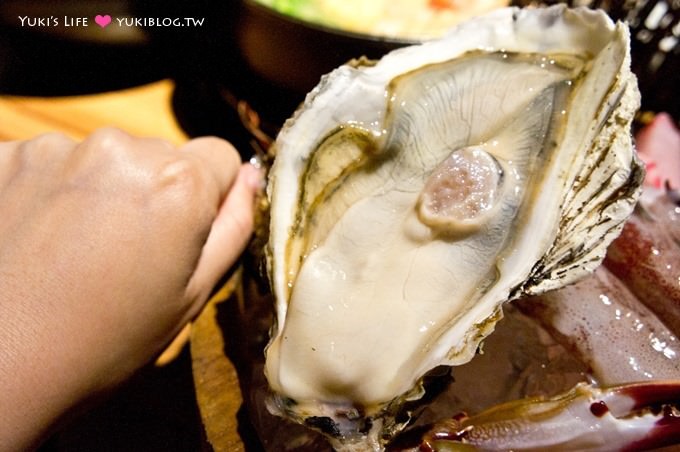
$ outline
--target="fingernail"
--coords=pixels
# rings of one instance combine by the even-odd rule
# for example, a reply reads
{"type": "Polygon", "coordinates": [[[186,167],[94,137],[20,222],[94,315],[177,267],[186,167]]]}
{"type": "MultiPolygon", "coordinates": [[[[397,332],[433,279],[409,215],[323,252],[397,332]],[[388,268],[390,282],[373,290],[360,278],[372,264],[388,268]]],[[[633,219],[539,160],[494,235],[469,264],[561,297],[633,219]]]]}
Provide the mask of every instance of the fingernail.
{"type": "Polygon", "coordinates": [[[262,167],[262,160],[258,155],[254,155],[250,158],[249,162],[251,165],[258,169],[261,169],[262,167]]]}
{"type": "Polygon", "coordinates": [[[246,180],[249,185],[253,188],[259,190],[264,189],[266,184],[264,178],[264,172],[260,169],[256,167],[251,163],[247,163],[245,166],[247,171],[246,176],[246,180]]]}

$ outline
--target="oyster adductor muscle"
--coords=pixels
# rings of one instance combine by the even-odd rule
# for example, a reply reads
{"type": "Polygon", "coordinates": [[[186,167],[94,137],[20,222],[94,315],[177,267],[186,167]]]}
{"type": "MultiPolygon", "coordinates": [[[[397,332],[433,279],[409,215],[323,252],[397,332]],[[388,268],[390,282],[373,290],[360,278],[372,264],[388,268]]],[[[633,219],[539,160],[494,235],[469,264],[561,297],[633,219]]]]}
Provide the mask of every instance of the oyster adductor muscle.
{"type": "Polygon", "coordinates": [[[396,403],[417,396],[421,376],[439,365],[457,365],[468,362],[502,315],[502,303],[528,293],[537,293],[572,282],[596,268],[636,201],[643,172],[631,144],[630,125],[640,99],[630,67],[628,27],[613,23],[603,12],[559,6],[542,9],[503,9],[458,26],[446,38],[392,52],[378,62],[355,61],[326,75],[279,134],[267,191],[272,209],[267,254],[268,270],[277,306],[277,320],[266,354],[266,373],[271,388],[279,397],[279,407],[300,420],[331,417],[335,435],[352,435],[351,428],[368,429],[369,423],[352,423],[352,419],[382,418],[396,403]]]}

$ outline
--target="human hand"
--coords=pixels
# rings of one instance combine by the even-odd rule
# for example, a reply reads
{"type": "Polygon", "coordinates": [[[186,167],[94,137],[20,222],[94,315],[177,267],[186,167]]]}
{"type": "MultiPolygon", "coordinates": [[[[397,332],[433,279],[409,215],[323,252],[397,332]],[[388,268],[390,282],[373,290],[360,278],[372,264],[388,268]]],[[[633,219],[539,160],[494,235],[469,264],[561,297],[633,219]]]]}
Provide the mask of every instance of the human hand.
{"type": "Polygon", "coordinates": [[[78,406],[90,396],[115,386],[155,356],[202,307],[217,281],[238,258],[252,231],[253,198],[260,181],[259,171],[247,164],[241,166],[238,154],[227,142],[216,138],[195,139],[178,149],[163,140],[134,138],[116,129],[101,129],[79,144],[59,134],[43,135],[29,141],[0,143],[0,388],[0,438],[10,450],[34,446],[62,414],[78,406]]]}

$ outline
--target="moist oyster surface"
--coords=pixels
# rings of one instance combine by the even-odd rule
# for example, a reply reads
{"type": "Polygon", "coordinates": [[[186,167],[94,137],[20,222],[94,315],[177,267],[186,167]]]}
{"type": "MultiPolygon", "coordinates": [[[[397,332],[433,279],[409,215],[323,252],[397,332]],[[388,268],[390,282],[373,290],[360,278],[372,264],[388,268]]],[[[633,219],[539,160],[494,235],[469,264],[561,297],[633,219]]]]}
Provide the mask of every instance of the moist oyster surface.
{"type": "Polygon", "coordinates": [[[504,9],[456,28],[447,38],[393,52],[374,65],[360,62],[337,69],[323,80],[277,137],[277,157],[270,174],[269,193],[271,212],[268,270],[277,304],[277,321],[266,355],[266,373],[280,410],[301,421],[328,416],[335,436],[353,438],[386,424],[395,405],[419,395],[418,381],[437,365],[456,365],[468,362],[502,315],[502,303],[526,293],[538,293],[572,282],[598,266],[610,241],[618,234],[637,197],[642,171],[631,147],[630,124],[639,101],[635,80],[629,71],[628,28],[611,22],[602,12],[554,7],[534,10],[504,9]]]}

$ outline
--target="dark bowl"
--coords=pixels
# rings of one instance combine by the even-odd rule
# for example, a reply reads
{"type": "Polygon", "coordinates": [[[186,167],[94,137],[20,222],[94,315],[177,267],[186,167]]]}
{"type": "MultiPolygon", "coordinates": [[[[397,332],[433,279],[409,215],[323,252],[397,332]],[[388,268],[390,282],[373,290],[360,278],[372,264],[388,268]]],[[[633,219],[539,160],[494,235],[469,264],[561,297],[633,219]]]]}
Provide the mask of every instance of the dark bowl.
{"type": "MultiPolygon", "coordinates": [[[[232,0],[235,8],[234,14],[233,39],[243,61],[254,73],[279,87],[298,93],[306,93],[317,84],[321,76],[349,60],[363,56],[376,60],[389,51],[416,42],[403,39],[393,39],[347,32],[314,24],[283,15],[252,0],[232,0]]],[[[680,25],[680,3],[667,6],[667,14],[659,24],[650,25],[648,17],[652,16],[657,4],[668,4],[663,0],[648,1],[642,6],[623,0],[585,0],[588,7],[604,9],[615,20],[626,20],[631,27],[632,67],[638,78],[643,97],[643,109],[654,111],[667,111],[680,120],[680,104],[674,98],[680,82],[680,40],[673,36],[680,25]],[[664,40],[674,40],[673,48],[664,48],[664,40]]],[[[575,0],[511,0],[511,4],[517,6],[532,6],[559,3],[584,4],[575,0]]]]}
{"type": "Polygon", "coordinates": [[[371,59],[378,59],[386,53],[399,47],[417,43],[406,39],[393,39],[342,31],[303,21],[281,14],[252,0],[242,0],[238,2],[237,18],[234,29],[234,39],[244,61],[254,73],[283,88],[300,93],[306,93],[316,85],[322,75],[354,58],[365,56],[371,59]]]}

